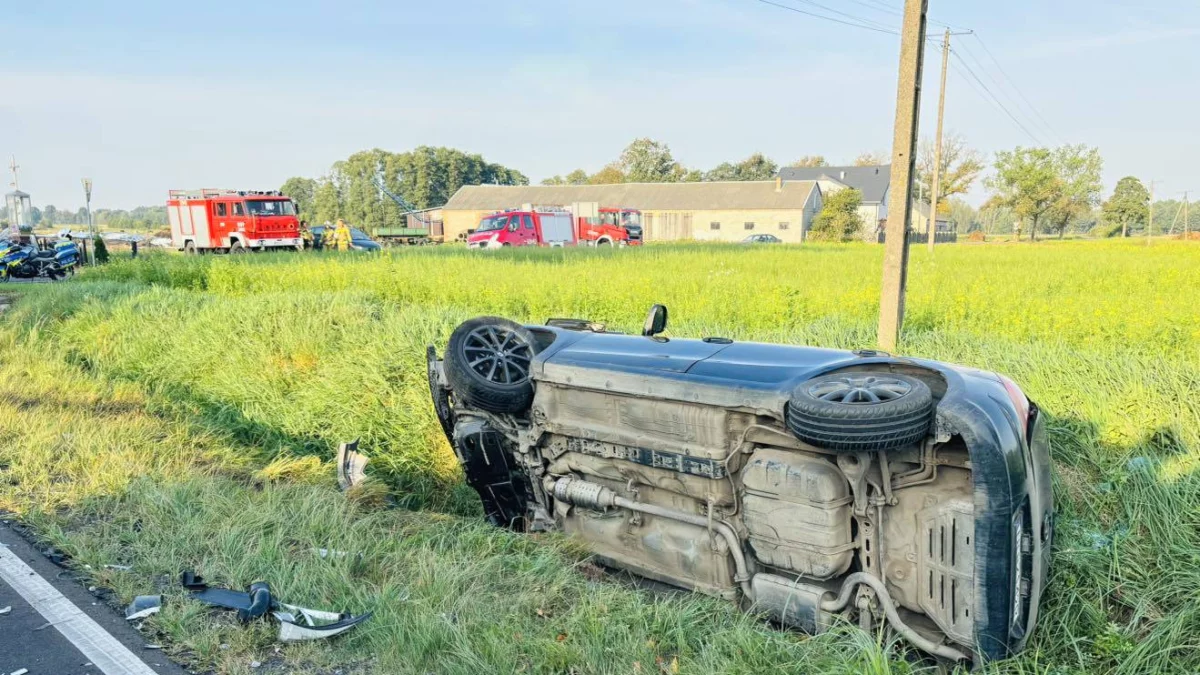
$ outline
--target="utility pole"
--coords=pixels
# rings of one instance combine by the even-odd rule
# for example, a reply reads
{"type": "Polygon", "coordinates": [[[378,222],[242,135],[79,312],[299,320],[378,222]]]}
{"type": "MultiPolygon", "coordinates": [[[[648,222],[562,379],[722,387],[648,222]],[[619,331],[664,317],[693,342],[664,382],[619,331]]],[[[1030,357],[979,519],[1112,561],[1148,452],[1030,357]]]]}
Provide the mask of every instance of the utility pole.
{"type": "Polygon", "coordinates": [[[912,185],[914,172],[924,50],[928,0],[906,0],[904,8],[889,194],[890,207],[887,222],[881,300],[877,342],[880,348],[887,351],[895,351],[903,321],[908,263],[908,232],[912,215],[912,185]]]}
{"type": "Polygon", "coordinates": [[[944,35],[942,49],[942,62],[937,124],[932,182],[932,188],[930,212],[927,239],[928,250],[932,255],[935,245],[937,214],[940,191],[940,183],[941,161],[943,141],[943,128],[948,62],[950,51],[950,29],[946,28],[944,35]]]}
{"type": "Polygon", "coordinates": [[[1189,205],[1188,200],[1188,191],[1184,191],[1184,241],[1190,241],[1190,222],[1188,216],[1188,207],[1189,205]]]}
{"type": "Polygon", "coordinates": [[[1150,180],[1150,190],[1149,209],[1148,224],[1146,230],[1146,245],[1149,246],[1151,242],[1151,237],[1153,225],[1154,213],[1154,202],[1155,180],[1150,180]]]}
{"type": "Polygon", "coordinates": [[[86,206],[88,231],[90,240],[87,244],[91,259],[90,264],[94,266],[96,263],[94,247],[96,235],[94,229],[92,213],[90,206],[90,202],[92,193],[92,179],[88,178],[83,178],[82,183],[85,193],[85,202],[86,206]]]}

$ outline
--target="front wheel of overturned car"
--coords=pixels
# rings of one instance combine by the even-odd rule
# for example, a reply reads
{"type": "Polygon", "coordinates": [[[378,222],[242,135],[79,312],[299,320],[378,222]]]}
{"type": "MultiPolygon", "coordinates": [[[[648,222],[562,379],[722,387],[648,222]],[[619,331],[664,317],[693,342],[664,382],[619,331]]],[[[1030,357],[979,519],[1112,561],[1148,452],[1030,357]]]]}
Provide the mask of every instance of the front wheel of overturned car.
{"type": "Polygon", "coordinates": [[[850,453],[892,450],[918,443],[927,435],[933,422],[935,406],[930,388],[919,379],[910,376],[881,372],[850,372],[825,375],[804,382],[795,389],[785,411],[788,428],[802,441],[829,450],[850,453]]]}
{"type": "Polygon", "coordinates": [[[528,409],[532,402],[533,392],[530,371],[536,343],[530,330],[512,321],[497,317],[481,317],[464,322],[451,334],[443,364],[446,377],[454,393],[469,405],[493,413],[517,413],[528,409]]]}

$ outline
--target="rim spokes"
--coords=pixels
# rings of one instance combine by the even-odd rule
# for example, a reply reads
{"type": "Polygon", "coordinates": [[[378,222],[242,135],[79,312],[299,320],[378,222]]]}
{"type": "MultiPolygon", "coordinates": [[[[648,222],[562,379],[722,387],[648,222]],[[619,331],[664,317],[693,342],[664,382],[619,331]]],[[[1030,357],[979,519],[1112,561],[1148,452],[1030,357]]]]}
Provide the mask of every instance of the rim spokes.
{"type": "Polygon", "coordinates": [[[531,349],[519,333],[494,326],[485,326],[469,334],[463,348],[469,366],[488,381],[500,384],[515,384],[527,378],[532,357],[531,349]]]}
{"type": "Polygon", "coordinates": [[[911,386],[905,381],[890,377],[868,376],[846,376],[815,384],[808,391],[809,395],[820,400],[843,404],[879,403],[895,400],[909,393],[911,386]]]}

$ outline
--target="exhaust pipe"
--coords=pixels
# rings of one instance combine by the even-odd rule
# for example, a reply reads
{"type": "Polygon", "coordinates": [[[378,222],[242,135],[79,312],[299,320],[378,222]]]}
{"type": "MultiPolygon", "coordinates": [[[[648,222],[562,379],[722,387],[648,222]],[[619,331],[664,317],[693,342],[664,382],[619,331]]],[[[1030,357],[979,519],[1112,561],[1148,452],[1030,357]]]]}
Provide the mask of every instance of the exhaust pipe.
{"type": "Polygon", "coordinates": [[[726,522],[659,506],[635,501],[617,495],[613,490],[594,483],[571,477],[563,477],[554,482],[553,493],[555,499],[574,505],[599,511],[614,507],[678,521],[713,530],[724,539],[733,559],[736,572],[735,581],[739,583],[743,593],[747,599],[754,601],[754,592],[744,553],[737,535],[726,522]]]}

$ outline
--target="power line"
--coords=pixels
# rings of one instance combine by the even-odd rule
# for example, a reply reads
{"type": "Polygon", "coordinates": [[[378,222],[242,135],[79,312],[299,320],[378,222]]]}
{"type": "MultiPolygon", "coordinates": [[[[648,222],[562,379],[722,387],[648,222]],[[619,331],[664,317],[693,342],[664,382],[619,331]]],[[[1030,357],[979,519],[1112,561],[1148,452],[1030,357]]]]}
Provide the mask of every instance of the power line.
{"type": "Polygon", "coordinates": [[[899,35],[898,31],[860,23],[855,23],[811,12],[791,6],[774,2],[771,0],[756,0],[756,1],[782,9],[812,17],[848,26],[870,30],[876,32],[894,35],[899,35]]]}
{"type": "MultiPolygon", "coordinates": [[[[852,3],[879,11],[885,12],[900,16],[904,16],[901,10],[881,0],[846,0],[852,3]]],[[[953,29],[957,27],[937,20],[931,17],[927,17],[927,23],[953,29]]]]}
{"type": "Polygon", "coordinates": [[[858,16],[837,10],[827,6],[818,3],[812,0],[795,0],[805,4],[816,7],[827,12],[830,12],[866,24],[872,25],[891,32],[895,32],[894,30],[878,21],[858,16]]]}
{"type": "Polygon", "coordinates": [[[1062,140],[1060,135],[1056,133],[1037,109],[1032,103],[1017,86],[1014,78],[1010,77],[993,53],[982,40],[982,38],[976,33],[974,36],[984,51],[996,66],[1000,73],[1009,83],[1012,88],[1047,129],[1051,131],[1051,135],[1055,136],[1062,140]]]}
{"type": "Polygon", "coordinates": [[[951,50],[951,54],[966,72],[1004,113],[1023,131],[1038,145],[1046,145],[1033,133],[1015,116],[1011,112],[975,73],[966,62],[955,50],[951,50]]]}
{"type": "Polygon", "coordinates": [[[968,59],[994,87],[999,96],[1005,98],[1015,111],[1023,117],[1033,128],[1037,129],[1039,135],[1045,134],[1047,138],[1054,137],[1061,141],[1056,132],[1047,125],[1043,123],[1039,125],[1036,117],[1029,115],[1019,99],[1015,98],[999,79],[994,76],[983,62],[964,44],[960,43],[962,51],[958,53],[961,58],[968,59]]]}

